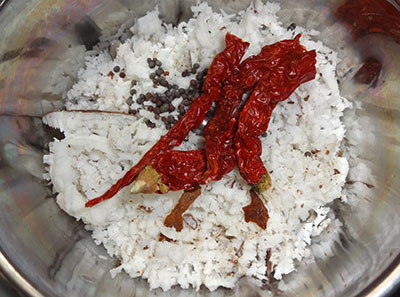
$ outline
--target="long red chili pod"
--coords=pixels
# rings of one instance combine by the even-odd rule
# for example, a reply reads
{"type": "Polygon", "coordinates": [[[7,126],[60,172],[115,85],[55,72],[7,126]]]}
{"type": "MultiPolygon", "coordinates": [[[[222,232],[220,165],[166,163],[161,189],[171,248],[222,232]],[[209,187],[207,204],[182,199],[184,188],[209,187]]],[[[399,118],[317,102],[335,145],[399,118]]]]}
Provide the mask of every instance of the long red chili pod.
{"type": "Polygon", "coordinates": [[[89,201],[84,206],[91,207],[103,201],[111,198],[124,187],[132,183],[139,172],[159,153],[180,145],[191,129],[198,127],[204,119],[207,112],[214,101],[218,100],[221,91],[221,87],[226,77],[232,75],[237,69],[241,60],[249,45],[249,43],[243,41],[239,38],[229,33],[225,37],[226,48],[215,57],[209,69],[203,88],[203,94],[195,100],[183,117],[175,124],[173,128],[154,145],[142,158],[135,166],[130,169],[127,173],[102,195],[89,201]]]}
{"type": "Polygon", "coordinates": [[[240,115],[237,132],[235,138],[236,155],[239,169],[242,176],[245,180],[251,184],[256,184],[267,172],[260,157],[262,148],[261,143],[258,137],[267,130],[271,115],[274,108],[278,102],[286,100],[294,91],[299,85],[314,78],[316,73],[315,65],[316,61],[316,51],[308,51],[297,42],[293,44],[292,50],[287,52],[286,56],[279,61],[279,67],[274,68],[271,72],[266,74],[259,82],[244,107],[240,115]]]}
{"type": "MultiPolygon", "coordinates": [[[[236,158],[233,146],[233,138],[237,127],[237,123],[241,110],[237,110],[233,116],[231,116],[242,100],[244,92],[255,86],[263,74],[269,73],[276,67],[280,66],[287,56],[289,52],[293,51],[294,46],[300,47],[298,41],[300,34],[293,40],[284,40],[271,45],[265,46],[259,54],[248,58],[240,64],[238,71],[226,81],[221,94],[220,99],[217,103],[217,109],[215,114],[208,124],[205,129],[206,150],[190,151],[169,151],[158,156],[154,160],[151,164],[161,177],[164,184],[168,186],[170,190],[176,191],[193,189],[197,184],[205,184],[213,180],[218,180],[233,169],[236,163],[236,158]],[[200,178],[204,172],[204,177],[200,178]],[[208,162],[206,167],[205,160],[208,162]]],[[[253,151],[262,148],[257,147],[252,149],[253,151]]],[[[258,169],[263,171],[263,167],[258,169]]]]}
{"type": "MultiPolygon", "coordinates": [[[[218,180],[233,169],[236,163],[236,158],[233,146],[233,140],[239,112],[234,118],[232,115],[241,102],[244,93],[253,88],[261,78],[286,61],[294,50],[300,51],[305,50],[299,45],[300,34],[298,34],[294,40],[283,40],[270,45],[264,46],[259,54],[249,57],[241,63],[237,73],[229,78],[225,84],[221,95],[221,99],[218,101],[215,115],[209,122],[204,131],[206,143],[207,169],[201,183],[205,184],[213,180],[218,180]]],[[[256,150],[260,149],[257,146],[256,150]]]]}

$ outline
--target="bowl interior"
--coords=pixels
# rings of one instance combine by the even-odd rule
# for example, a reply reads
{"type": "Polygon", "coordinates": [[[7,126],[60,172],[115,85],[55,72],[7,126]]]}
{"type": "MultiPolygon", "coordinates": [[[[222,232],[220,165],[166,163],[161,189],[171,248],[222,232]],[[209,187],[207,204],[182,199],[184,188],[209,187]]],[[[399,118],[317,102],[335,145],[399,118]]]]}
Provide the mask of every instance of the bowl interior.
{"type": "MultiPolygon", "coordinates": [[[[102,247],[96,246],[82,224],[67,215],[56,205],[52,191],[42,177],[45,169],[42,163],[42,157],[53,137],[61,137],[56,132],[43,125],[40,117],[48,112],[62,107],[62,96],[72,85],[77,71],[82,65],[85,51],[97,43],[101,34],[114,31],[123,23],[141,16],[158,5],[164,20],[175,24],[190,17],[190,7],[195,1],[164,0],[160,1],[92,0],[79,1],[11,0],[2,5],[0,12],[0,35],[3,41],[0,45],[0,233],[1,267],[9,277],[28,294],[35,296],[167,296],[268,296],[270,291],[254,287],[242,278],[235,290],[220,289],[211,293],[204,288],[199,291],[174,289],[165,293],[160,290],[149,291],[147,282],[120,274],[112,280],[109,271],[118,261],[110,257],[102,247]]],[[[273,292],[289,296],[343,296],[372,294],[381,295],[392,289],[400,277],[399,265],[400,227],[400,186],[398,182],[400,166],[400,55],[399,44],[383,34],[371,34],[354,41],[346,28],[333,15],[343,1],[297,0],[281,1],[280,17],[284,25],[294,23],[322,32],[317,37],[337,52],[342,60],[338,68],[345,74],[340,84],[342,94],[359,108],[345,115],[344,122],[348,125],[354,125],[354,119],[365,124],[360,126],[359,135],[348,135],[346,141],[351,145],[357,146],[361,155],[369,164],[376,181],[368,195],[360,194],[351,198],[360,200],[356,207],[336,206],[346,228],[334,248],[334,256],[327,259],[320,259],[308,266],[299,266],[297,272],[286,277],[289,289],[283,294],[270,287],[273,292]],[[364,59],[370,56],[379,57],[382,63],[382,71],[375,86],[357,83],[352,78],[364,59]]],[[[209,2],[213,8],[231,12],[246,8],[251,1],[218,0],[209,2]]]]}

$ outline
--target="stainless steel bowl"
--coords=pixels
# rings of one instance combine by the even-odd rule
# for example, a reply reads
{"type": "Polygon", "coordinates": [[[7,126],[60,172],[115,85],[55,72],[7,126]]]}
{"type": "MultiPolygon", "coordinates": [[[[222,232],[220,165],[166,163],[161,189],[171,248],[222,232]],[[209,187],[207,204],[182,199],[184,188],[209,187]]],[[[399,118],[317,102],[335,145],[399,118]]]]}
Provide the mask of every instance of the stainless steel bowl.
{"type": "MultiPolygon", "coordinates": [[[[146,1],[64,0],[10,0],[0,2],[0,197],[0,268],[11,281],[28,296],[158,296],[219,296],[224,293],[230,296],[269,296],[268,291],[252,286],[242,279],[235,290],[221,290],[211,293],[205,289],[198,291],[174,289],[166,293],[159,290],[149,291],[145,281],[131,279],[122,273],[112,280],[108,271],[117,261],[108,257],[104,249],[95,245],[81,224],[61,211],[56,204],[50,186],[41,178],[44,171],[41,158],[55,132],[41,125],[40,116],[62,106],[61,96],[73,83],[75,71],[82,65],[82,52],[96,42],[101,32],[114,30],[127,19],[140,16],[158,4],[162,15],[167,21],[175,23],[190,16],[188,8],[193,1],[175,0],[146,1]]],[[[334,248],[335,256],[305,267],[287,278],[291,288],[283,294],[271,288],[275,295],[299,296],[383,296],[393,291],[400,281],[400,179],[400,45],[380,34],[372,34],[354,43],[344,26],[334,18],[334,11],[344,1],[298,0],[282,1],[281,19],[287,24],[294,22],[306,27],[312,25],[323,33],[319,37],[343,57],[342,67],[350,72],[360,66],[361,57],[378,54],[384,65],[376,88],[354,83],[350,78],[341,82],[342,92],[355,103],[362,107],[357,113],[357,117],[365,117],[376,129],[376,141],[365,136],[358,145],[362,148],[365,158],[370,160],[377,183],[369,197],[359,196],[360,204],[355,208],[340,208],[340,215],[345,225],[345,231],[334,248]]],[[[250,1],[219,0],[209,2],[216,8],[232,11],[247,7],[250,1]]],[[[391,1],[395,6],[399,1],[391,1]]]]}

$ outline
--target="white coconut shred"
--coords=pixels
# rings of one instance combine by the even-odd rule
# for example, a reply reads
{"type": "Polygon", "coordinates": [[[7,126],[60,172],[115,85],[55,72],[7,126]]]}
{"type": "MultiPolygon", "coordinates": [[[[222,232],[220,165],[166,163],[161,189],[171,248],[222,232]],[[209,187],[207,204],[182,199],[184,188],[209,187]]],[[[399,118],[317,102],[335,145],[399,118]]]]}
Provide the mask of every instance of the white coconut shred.
{"type": "MultiPolygon", "coordinates": [[[[88,52],[85,68],[79,70],[77,82],[67,94],[66,110],[97,110],[102,112],[54,112],[44,118],[45,123],[64,132],[66,138],[50,143],[50,154],[45,156],[50,178],[57,193],[57,202],[67,213],[84,222],[97,244],[103,244],[110,255],[120,259],[120,265],[111,271],[112,275],[124,271],[131,276],[147,279],[151,287],[166,290],[177,284],[184,288],[206,286],[212,291],[221,286],[232,288],[240,277],[247,276],[260,285],[271,277],[278,280],[296,269],[296,263],[310,257],[310,245],[315,237],[322,234],[334,239],[342,227],[328,204],[336,199],[346,200],[342,190],[349,167],[340,147],[345,134],[345,128],[341,121],[344,109],[350,107],[349,102],[340,95],[336,77],[337,54],[317,40],[318,32],[299,27],[287,29],[283,27],[276,15],[280,5],[256,1],[251,7],[234,15],[215,12],[204,2],[193,7],[194,17],[176,27],[162,22],[156,9],[138,20],[131,29],[134,36],[122,43],[112,43],[116,50],[115,57],[107,49],[88,52]],[[224,48],[224,39],[227,31],[251,43],[246,56],[259,53],[261,47],[302,33],[301,42],[308,50],[317,49],[316,78],[300,86],[287,101],[280,103],[273,112],[267,135],[262,137],[262,159],[271,176],[272,186],[264,195],[270,218],[265,231],[253,223],[245,223],[243,209],[250,202],[249,187],[236,169],[220,180],[202,187],[202,193],[185,214],[185,225],[181,232],[164,226],[164,220],[178,200],[181,193],[173,192],[164,195],[148,194],[129,195],[129,188],[122,189],[115,197],[90,208],[84,207],[87,201],[101,195],[130,169],[159,138],[167,132],[167,126],[161,118],[147,108],[155,102],[141,100],[139,95],[151,92],[165,93],[167,88],[154,82],[148,75],[158,68],[150,69],[148,59],[157,58],[162,64],[163,71],[168,71],[168,82],[183,88],[189,87],[196,74],[182,76],[182,72],[197,63],[199,71],[208,67],[215,55],[224,48]],[[159,241],[160,234],[170,239],[159,241]]],[[[187,149],[198,148],[205,144],[203,137],[192,132],[180,148],[187,149]]],[[[184,102],[183,93],[176,97],[168,114],[177,119],[180,105],[184,102]]]]}

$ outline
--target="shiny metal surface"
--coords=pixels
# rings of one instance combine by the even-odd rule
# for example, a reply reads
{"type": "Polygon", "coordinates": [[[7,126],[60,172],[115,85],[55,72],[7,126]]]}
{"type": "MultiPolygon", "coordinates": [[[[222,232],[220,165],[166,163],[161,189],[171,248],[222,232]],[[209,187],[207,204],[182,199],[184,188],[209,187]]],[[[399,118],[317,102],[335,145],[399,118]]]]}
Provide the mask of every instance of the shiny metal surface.
{"type": "MultiPolygon", "coordinates": [[[[108,272],[118,261],[108,256],[103,248],[96,246],[81,224],[61,211],[55,203],[51,189],[41,177],[44,170],[41,159],[55,132],[41,125],[40,116],[62,106],[60,99],[73,82],[74,75],[82,63],[83,51],[94,43],[101,32],[112,30],[128,18],[141,16],[158,2],[162,16],[168,21],[176,22],[189,16],[188,8],[193,1],[165,0],[158,1],[52,0],[9,0],[2,4],[0,14],[0,160],[0,268],[9,279],[29,296],[122,296],[219,296],[223,292],[230,296],[270,296],[267,291],[254,287],[245,280],[241,280],[235,290],[221,290],[211,293],[204,289],[197,292],[190,290],[183,291],[176,288],[166,294],[160,290],[149,291],[145,281],[131,279],[122,273],[112,280],[108,272]]],[[[306,267],[299,267],[299,272],[286,278],[289,288],[284,296],[384,296],[393,291],[400,281],[400,91],[400,46],[383,35],[371,35],[354,43],[343,26],[334,19],[332,13],[342,1],[301,0],[282,1],[281,19],[286,24],[293,22],[308,27],[312,22],[314,28],[322,32],[320,38],[339,53],[343,60],[342,67],[347,71],[357,69],[363,56],[373,54],[382,58],[383,69],[376,89],[355,84],[349,79],[341,82],[342,93],[361,107],[356,117],[365,117],[376,129],[376,140],[371,141],[367,137],[359,144],[366,159],[370,160],[377,183],[371,197],[361,197],[358,208],[340,207],[340,215],[346,227],[339,243],[334,248],[335,256],[306,267]]],[[[227,11],[246,8],[250,1],[219,0],[210,2],[215,8],[222,7],[227,11]]]]}

